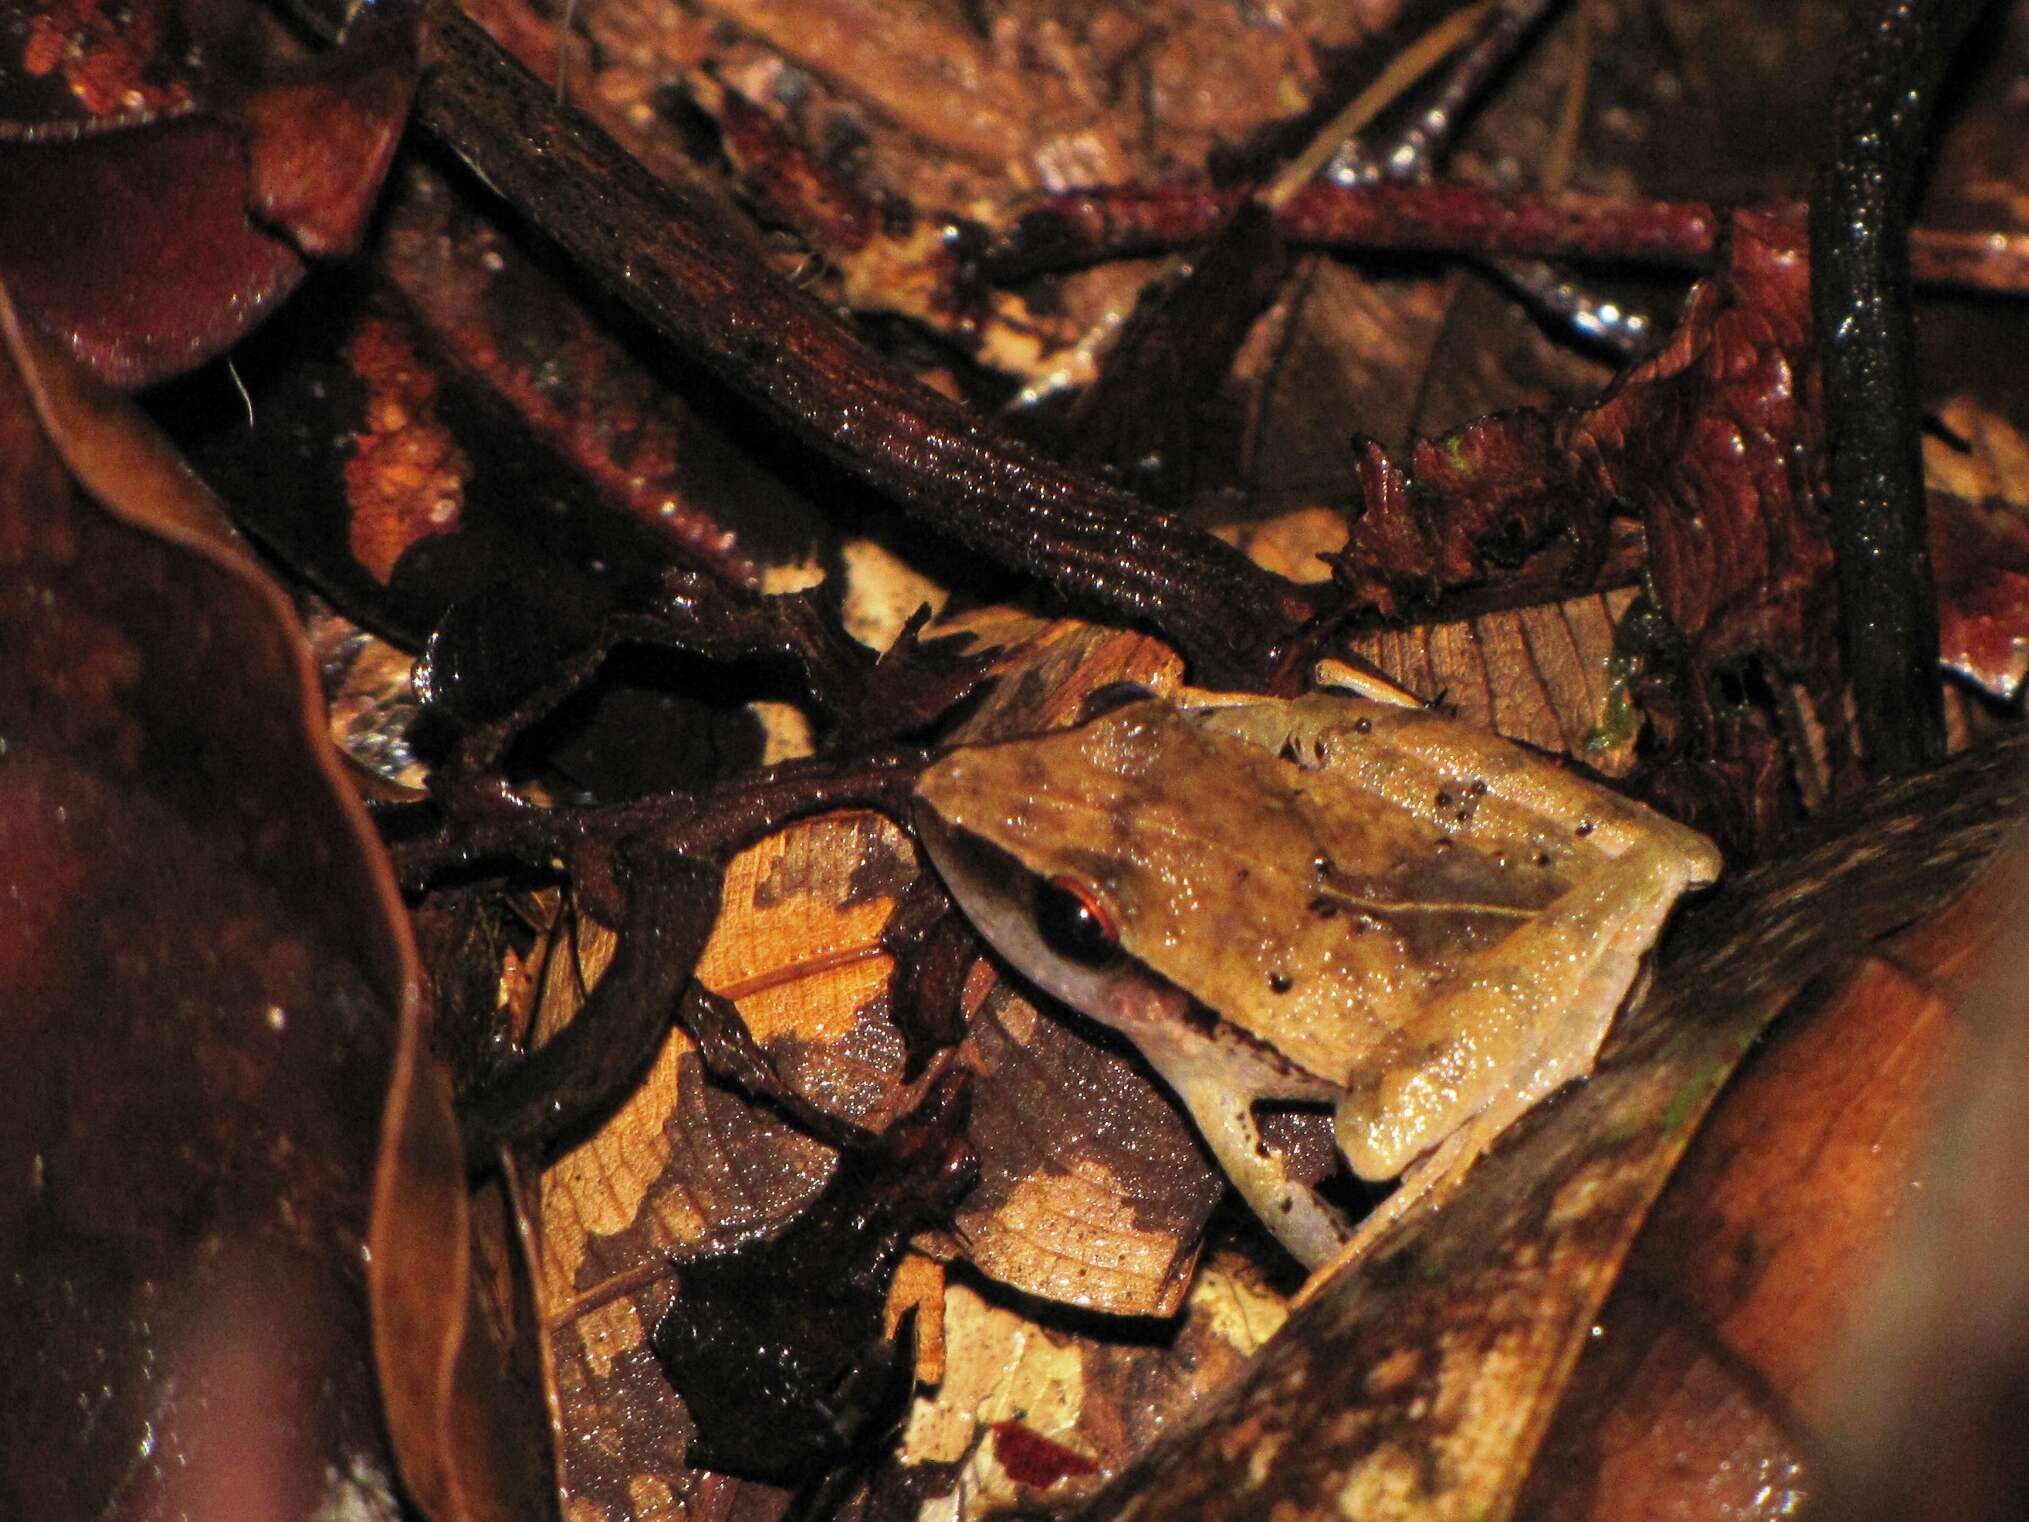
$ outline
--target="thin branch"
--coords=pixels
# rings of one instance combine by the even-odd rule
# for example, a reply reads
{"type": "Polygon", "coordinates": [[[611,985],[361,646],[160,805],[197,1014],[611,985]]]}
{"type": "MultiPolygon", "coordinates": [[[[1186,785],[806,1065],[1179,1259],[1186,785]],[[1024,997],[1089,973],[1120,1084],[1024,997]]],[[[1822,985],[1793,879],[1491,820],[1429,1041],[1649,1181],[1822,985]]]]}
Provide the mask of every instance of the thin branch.
{"type": "Polygon", "coordinates": [[[1870,769],[1892,775],[1941,762],[1945,743],[1937,662],[1938,618],[1929,555],[1920,445],[1907,212],[1928,123],[1947,63],[1981,8],[1981,0],[1879,0],[1840,67],[1833,103],[1838,156],[1818,177],[1810,210],[1814,312],[1822,364],[1833,505],[1831,523],[1840,594],[1842,644],[1870,769]]]}
{"type": "MultiPolygon", "coordinates": [[[[1641,265],[1703,274],[1712,270],[1726,210],[1707,202],[1620,200],[1578,193],[1539,196],[1442,181],[1425,183],[1312,184],[1276,209],[1274,230],[1293,245],[1351,252],[1511,256],[1641,265]]],[[[1246,196],[1245,188],[1215,190],[1197,182],[1071,191],[1011,206],[980,260],[982,271],[996,282],[1133,255],[1160,254],[1201,244],[1246,196]]],[[[1917,227],[1910,233],[1912,274],[1917,283],[2014,295],[2029,294],[2029,231],[1962,232],[1917,227]]],[[[1803,206],[1762,208],[1770,215],[1803,219],[1803,206]]]]}
{"type": "MultiPolygon", "coordinates": [[[[1308,591],[1257,567],[1240,552],[1147,506],[1127,493],[1053,462],[920,382],[869,346],[821,304],[780,277],[685,192],[660,181],[588,120],[556,105],[553,94],[448,2],[428,6],[431,63],[416,97],[415,120],[583,269],[705,370],[800,438],[938,530],[1079,600],[1157,629],[1185,650],[1203,680],[1258,684],[1273,674],[1310,609],[1308,591]]],[[[314,25],[332,30],[331,0],[300,0],[314,25]]]]}

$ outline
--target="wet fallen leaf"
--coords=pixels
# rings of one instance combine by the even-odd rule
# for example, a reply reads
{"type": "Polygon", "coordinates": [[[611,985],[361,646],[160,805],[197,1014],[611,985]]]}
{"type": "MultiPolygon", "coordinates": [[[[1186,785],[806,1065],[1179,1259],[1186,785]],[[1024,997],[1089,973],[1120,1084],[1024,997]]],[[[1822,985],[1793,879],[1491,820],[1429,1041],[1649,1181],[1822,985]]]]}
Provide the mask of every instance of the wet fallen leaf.
{"type": "Polygon", "coordinates": [[[7,1368],[4,1509],[19,1515],[393,1516],[396,1479],[376,1388],[367,1260],[370,1211],[388,1199],[376,1164],[385,1093],[412,1077],[418,1060],[414,958],[383,856],[324,745],[321,698],[289,607],[229,528],[219,506],[147,425],[27,330],[0,295],[0,426],[7,434],[0,499],[0,638],[12,653],[0,678],[0,871],[10,909],[0,941],[0,990],[21,1098],[4,1123],[7,1368]]]}
{"type": "Polygon", "coordinates": [[[2018,913],[2002,858],[1946,909],[1876,943],[1852,971],[1797,999],[1718,1100],[1637,1242],[1586,1346],[1518,1508],[1520,1516],[1642,1517],[1691,1511],[1738,1517],[1785,1515],[1818,1489],[1817,1458],[1843,1385],[1833,1367],[1867,1292],[1883,1272],[1889,1241],[1938,1181],[1929,1141],[1945,1107],[1946,1081],[1967,1050],[1967,997],[1981,969],[2007,965],[2005,934],[2018,913]]]}
{"type": "Polygon", "coordinates": [[[48,1113],[21,1111],[8,1143],[43,1159],[12,1211],[11,1243],[51,1262],[10,1282],[34,1286],[5,1319],[49,1342],[14,1367],[28,1386],[12,1410],[41,1411],[57,1425],[11,1448],[46,1495],[101,1496],[110,1516],[187,1506],[232,1515],[306,1515],[335,1506],[391,1511],[396,1458],[405,1488],[447,1519],[545,1516],[548,1495],[517,1441],[536,1429],[527,1386],[507,1382],[503,1348],[470,1313],[463,1173],[442,1076],[420,1046],[414,954],[384,858],[325,742],[322,701],[292,612],[187,468],[149,427],[2,309],[9,351],[12,576],[9,716],[10,826],[28,833],[4,854],[22,902],[35,875],[84,939],[66,942],[37,914],[19,921],[7,975],[35,979],[38,992],[6,1005],[44,1014],[26,1062],[52,1064],[48,1113]],[[81,1376],[104,1408],[80,1429],[64,1383],[81,1376]],[[49,1021],[84,996],[97,1023],[49,1021]],[[110,934],[129,949],[93,953],[94,938],[110,934]]]}
{"type": "Polygon", "coordinates": [[[413,10],[399,5],[367,7],[343,47],[309,62],[268,61],[254,70],[256,11],[155,0],[115,15],[91,5],[21,1],[4,8],[22,51],[0,106],[0,202],[0,271],[24,309],[105,380],[140,386],[195,366],[238,340],[303,280],[307,259],[345,253],[357,247],[405,121],[416,74],[413,10]],[[63,78],[67,92],[34,87],[51,74],[63,78]]]}
{"type": "Polygon", "coordinates": [[[1820,1384],[1818,1407],[1824,1413],[1822,1514],[1842,1520],[1894,1517],[1996,1519],[2014,1514],[2029,1483],[2010,1417],[2023,1390],[2026,1296],[2020,1243],[2026,1147],[2020,1097],[2029,1058],[2025,964],[2014,938],[2029,903],[2029,856],[2019,836],[2013,852],[1987,875],[1978,901],[1925,950],[1926,964],[1943,970],[1962,1025],[1948,1083],[1942,1087],[1939,1124],[1918,1158],[1925,1187],[1892,1231],[1883,1270],[1860,1297],[1855,1326],[1820,1384]],[[1997,940],[2001,956],[1978,955],[1997,940]]]}

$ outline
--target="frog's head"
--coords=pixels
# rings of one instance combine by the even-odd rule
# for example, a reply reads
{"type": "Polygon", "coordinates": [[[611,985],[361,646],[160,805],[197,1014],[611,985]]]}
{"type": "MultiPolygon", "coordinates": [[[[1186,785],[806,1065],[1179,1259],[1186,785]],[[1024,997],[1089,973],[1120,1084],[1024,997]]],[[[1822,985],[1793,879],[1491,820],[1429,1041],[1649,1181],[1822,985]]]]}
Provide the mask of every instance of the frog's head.
{"type": "Polygon", "coordinates": [[[1074,1008],[1124,1030],[1172,1014],[1192,1001],[1151,970],[1148,941],[1165,933],[1147,900],[1173,896],[1150,893],[1146,856],[1133,839],[1146,820],[1151,749],[1164,745],[1165,704],[1135,703],[1083,728],[1019,741],[956,750],[929,768],[918,781],[915,814],[918,839],[962,912],[995,950],[1029,982],[1074,1008]]]}
{"type": "Polygon", "coordinates": [[[1310,820],[1282,774],[1291,767],[1250,742],[1214,733],[1165,702],[1140,700],[1073,730],[955,750],[925,771],[916,786],[919,837],[962,911],[1003,958],[1036,987],[1141,1042],[1178,1021],[1204,1023],[1208,1014],[1259,1026],[1263,1000],[1309,1024],[1338,1019],[1340,964],[1320,958],[1322,943],[1345,940],[1347,924],[1317,915],[1319,851],[1310,820]]]}
{"type": "Polygon", "coordinates": [[[1065,872],[1043,875],[967,826],[965,811],[949,814],[920,790],[914,817],[920,842],[960,910],[1000,956],[1037,987],[1071,1006],[1117,1025],[1123,981],[1142,982],[1140,967],[1122,946],[1119,911],[1100,883],[1065,872]]]}

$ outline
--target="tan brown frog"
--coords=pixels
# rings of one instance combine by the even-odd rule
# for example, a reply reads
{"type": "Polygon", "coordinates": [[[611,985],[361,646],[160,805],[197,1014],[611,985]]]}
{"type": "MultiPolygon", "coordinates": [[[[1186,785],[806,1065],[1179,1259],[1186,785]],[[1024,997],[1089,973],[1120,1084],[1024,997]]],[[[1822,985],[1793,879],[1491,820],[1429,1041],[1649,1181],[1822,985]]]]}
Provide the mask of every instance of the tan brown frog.
{"type": "Polygon", "coordinates": [[[1025,978],[1069,1005],[1123,1032],[1181,1097],[1222,1168],[1277,1237],[1305,1264],[1320,1264],[1347,1238],[1344,1220],[1263,1144],[1251,1107],[1258,1099],[1334,1102],[1339,1148],[1363,1179],[1404,1177],[1383,1218],[1454,1182],[1494,1137],[1544,1095],[1586,1072],[1677,897],[1717,877],[1721,857],[1706,838],[1512,743],[1417,707],[1322,692],[1290,701],[1254,700],[1199,707],[1140,700],[1074,730],[954,750],[918,782],[917,824],[931,859],[972,923],[1025,978]]]}

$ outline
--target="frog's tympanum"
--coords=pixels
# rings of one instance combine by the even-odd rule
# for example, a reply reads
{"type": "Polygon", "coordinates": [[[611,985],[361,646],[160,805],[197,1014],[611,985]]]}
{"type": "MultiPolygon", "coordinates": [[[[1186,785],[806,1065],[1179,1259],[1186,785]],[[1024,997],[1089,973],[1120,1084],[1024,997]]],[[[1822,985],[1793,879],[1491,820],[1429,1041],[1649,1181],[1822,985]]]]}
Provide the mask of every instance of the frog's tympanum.
{"type": "Polygon", "coordinates": [[[1141,700],[1072,731],[956,750],[927,771],[918,784],[918,827],[934,864],[973,923],[1020,973],[1056,998],[1126,1034],[1183,1100],[1223,1169],[1278,1238],[1307,1265],[1327,1259],[1346,1237],[1343,1220],[1264,1146],[1251,1107],[1258,1100],[1331,1101],[1341,1152],[1363,1179],[1403,1178],[1391,1215],[1436,1186],[1450,1186],[1500,1131],[1565,1081],[1585,1075],[1677,896],[1716,877],[1721,858],[1707,839],[1509,742],[1419,708],[1319,692],[1291,702],[1260,700],[1197,708],[1141,700]]]}

